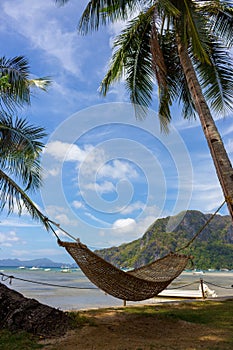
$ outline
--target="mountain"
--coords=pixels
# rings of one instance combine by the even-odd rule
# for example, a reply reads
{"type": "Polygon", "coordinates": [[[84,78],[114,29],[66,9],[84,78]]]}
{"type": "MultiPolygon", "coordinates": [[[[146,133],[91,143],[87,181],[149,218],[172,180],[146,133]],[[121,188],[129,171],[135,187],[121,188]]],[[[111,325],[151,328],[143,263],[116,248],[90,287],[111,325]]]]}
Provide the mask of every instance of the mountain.
{"type": "MultiPolygon", "coordinates": [[[[171,251],[175,251],[180,248],[186,245],[211,216],[211,214],[204,214],[200,211],[190,210],[185,213],[183,212],[173,217],[168,217],[156,220],[147,230],[141,238],[129,243],[120,245],[121,246],[95,251],[101,256],[108,261],[117,266],[129,268],[136,268],[149,263],[165,255],[171,251]]],[[[189,248],[182,250],[181,253],[186,253],[193,256],[194,268],[201,269],[233,269],[233,229],[232,222],[229,216],[216,215],[192,243],[189,248]]]]}
{"type": "Polygon", "coordinates": [[[6,259],[0,260],[0,266],[17,267],[21,266],[30,267],[34,266],[39,267],[60,267],[65,264],[63,263],[58,263],[54,262],[49,259],[45,258],[40,258],[42,259],[25,260],[27,261],[16,259],[6,259]]]}

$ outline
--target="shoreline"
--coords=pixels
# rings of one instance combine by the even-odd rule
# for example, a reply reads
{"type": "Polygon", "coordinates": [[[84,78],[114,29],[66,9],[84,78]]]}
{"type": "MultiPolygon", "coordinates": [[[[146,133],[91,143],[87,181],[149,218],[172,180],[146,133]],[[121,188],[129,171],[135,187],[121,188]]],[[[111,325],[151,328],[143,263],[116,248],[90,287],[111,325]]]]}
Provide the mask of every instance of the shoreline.
{"type": "MultiPolygon", "coordinates": [[[[47,286],[19,281],[13,278],[10,286],[8,280],[2,282],[11,288],[21,293],[26,297],[36,299],[40,302],[62,310],[86,310],[95,308],[120,307],[123,305],[123,301],[107,295],[102,291],[95,287],[83,274],[80,270],[70,273],[63,273],[55,271],[42,271],[38,270],[32,271],[23,271],[16,269],[11,271],[7,274],[35,281],[47,282],[75,287],[76,289],[63,288],[47,286]],[[78,289],[80,287],[87,289],[78,289]]],[[[218,297],[233,297],[233,288],[229,288],[233,283],[233,272],[206,272],[200,275],[185,271],[175,280],[169,285],[168,289],[190,290],[194,290],[198,291],[201,278],[211,290],[215,290],[218,297]],[[216,287],[208,283],[213,283],[222,286],[221,288],[216,287]]],[[[149,304],[161,303],[162,304],[171,301],[177,301],[177,298],[171,297],[167,298],[161,297],[155,297],[149,304]]],[[[127,305],[133,305],[145,303],[145,301],[141,302],[127,302],[127,305]]]]}

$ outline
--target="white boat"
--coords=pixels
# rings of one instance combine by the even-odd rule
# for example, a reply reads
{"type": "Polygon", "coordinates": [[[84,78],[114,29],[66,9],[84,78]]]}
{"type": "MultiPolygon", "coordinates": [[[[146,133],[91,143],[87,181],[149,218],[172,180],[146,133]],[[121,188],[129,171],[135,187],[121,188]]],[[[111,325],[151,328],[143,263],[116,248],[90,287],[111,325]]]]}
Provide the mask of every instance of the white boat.
{"type": "Polygon", "coordinates": [[[38,270],[40,268],[38,267],[34,267],[34,266],[29,269],[31,270],[38,270]]]}
{"type": "Polygon", "coordinates": [[[191,290],[171,289],[166,289],[162,291],[162,292],[157,295],[160,297],[181,298],[195,299],[211,297],[213,298],[217,297],[217,295],[214,290],[210,290],[208,286],[204,283],[203,282],[202,287],[200,283],[198,290],[191,290]]]}
{"type": "Polygon", "coordinates": [[[204,275],[204,272],[201,270],[193,270],[193,275],[204,275]]]}
{"type": "Polygon", "coordinates": [[[71,273],[71,270],[68,268],[64,268],[60,270],[62,271],[60,272],[65,273],[71,273]]]}
{"type": "Polygon", "coordinates": [[[18,269],[25,269],[25,266],[19,266],[18,269]]]}

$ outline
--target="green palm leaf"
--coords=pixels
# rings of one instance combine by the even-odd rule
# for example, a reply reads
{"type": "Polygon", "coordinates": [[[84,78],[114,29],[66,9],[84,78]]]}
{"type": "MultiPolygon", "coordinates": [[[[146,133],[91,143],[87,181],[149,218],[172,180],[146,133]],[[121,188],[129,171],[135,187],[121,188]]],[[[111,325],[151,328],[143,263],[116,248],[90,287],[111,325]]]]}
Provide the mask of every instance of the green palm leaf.
{"type": "Polygon", "coordinates": [[[10,177],[2,170],[0,168],[0,210],[3,210],[7,205],[9,214],[14,212],[16,206],[20,216],[25,208],[33,219],[40,221],[44,225],[47,230],[50,229],[48,223],[44,214],[42,214],[35,204],[14,180],[10,177]]]}
{"type": "Polygon", "coordinates": [[[22,183],[28,189],[34,190],[40,187],[41,183],[41,178],[40,174],[41,170],[39,163],[40,155],[44,145],[40,140],[46,135],[43,128],[40,128],[29,125],[26,120],[18,118],[14,121],[12,117],[1,114],[0,117],[0,165],[2,169],[7,169],[8,173],[19,179],[22,183]]]}
{"type": "Polygon", "coordinates": [[[36,79],[30,79],[29,69],[29,65],[27,59],[22,56],[19,56],[9,59],[5,57],[0,57],[0,108],[9,112],[15,111],[17,107],[21,107],[26,104],[30,104],[31,90],[30,90],[32,86],[38,87],[44,90],[50,85],[51,81],[49,77],[42,78],[36,79]]]}
{"type": "Polygon", "coordinates": [[[126,82],[126,86],[130,94],[131,101],[135,106],[136,116],[141,118],[145,116],[146,111],[151,102],[153,87],[153,74],[151,61],[150,42],[151,21],[151,17],[141,13],[135,20],[131,21],[127,27],[120,36],[117,37],[114,43],[115,51],[107,74],[103,80],[100,89],[101,93],[106,94],[110,85],[124,76],[126,82]]]}
{"type": "Polygon", "coordinates": [[[220,43],[212,41],[210,45],[211,51],[211,59],[212,65],[210,66],[203,65],[196,61],[197,68],[201,79],[200,81],[206,100],[209,101],[211,108],[218,114],[222,114],[230,112],[232,110],[233,94],[233,72],[232,59],[223,46],[220,43]]]}

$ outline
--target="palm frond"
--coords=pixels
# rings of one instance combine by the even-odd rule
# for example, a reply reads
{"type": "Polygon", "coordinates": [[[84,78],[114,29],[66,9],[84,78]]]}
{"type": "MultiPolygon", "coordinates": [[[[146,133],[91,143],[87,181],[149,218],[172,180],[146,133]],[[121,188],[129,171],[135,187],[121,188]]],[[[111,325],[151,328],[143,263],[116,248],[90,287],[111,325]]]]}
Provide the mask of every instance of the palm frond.
{"type": "Polygon", "coordinates": [[[30,104],[30,100],[31,94],[30,88],[34,86],[44,90],[50,85],[51,81],[49,77],[34,79],[30,79],[29,65],[27,59],[22,56],[17,56],[8,60],[5,56],[0,58],[0,108],[8,112],[15,112],[18,107],[22,107],[26,104],[30,104]]]}
{"type": "Polygon", "coordinates": [[[19,215],[21,215],[24,208],[25,208],[32,218],[36,220],[41,222],[48,231],[49,229],[48,222],[46,218],[37,207],[34,203],[27,195],[25,191],[15,182],[5,172],[0,169],[0,210],[2,210],[7,206],[9,214],[14,212],[16,207],[19,215]]]}
{"type": "Polygon", "coordinates": [[[208,51],[208,39],[209,41],[207,25],[205,17],[200,15],[201,11],[199,7],[195,6],[195,2],[190,1],[186,0],[183,0],[184,6],[184,12],[180,15],[181,25],[177,24],[177,28],[181,34],[184,29],[182,39],[183,37],[183,42],[189,44],[188,46],[192,49],[193,54],[197,57],[198,60],[206,64],[210,64],[210,61],[208,51]]]}
{"type": "Polygon", "coordinates": [[[160,16],[161,17],[167,16],[166,17],[166,18],[173,17],[177,18],[181,15],[180,9],[177,8],[173,2],[174,1],[166,0],[157,0],[156,2],[156,6],[155,4],[155,2],[153,2],[154,7],[155,5],[159,14],[160,16]]]}
{"type": "Polygon", "coordinates": [[[8,174],[10,174],[21,181],[23,185],[25,185],[27,189],[33,190],[40,187],[41,183],[41,175],[40,177],[41,170],[39,160],[44,145],[40,140],[46,135],[43,128],[31,126],[25,119],[17,118],[15,120],[9,115],[0,114],[0,164],[1,168],[7,170],[8,174]]]}
{"type": "Polygon", "coordinates": [[[209,17],[208,17],[211,29],[214,35],[223,41],[225,45],[229,47],[233,45],[233,6],[231,1],[217,1],[216,7],[210,6],[209,11],[209,17]]]}
{"type": "Polygon", "coordinates": [[[219,43],[212,40],[211,45],[211,57],[212,65],[208,66],[200,64],[197,64],[197,68],[201,79],[200,82],[203,89],[204,95],[207,100],[210,104],[210,107],[218,114],[222,114],[232,112],[233,108],[233,71],[232,58],[229,52],[219,43]]]}
{"type": "Polygon", "coordinates": [[[128,19],[129,15],[133,13],[136,9],[140,8],[141,4],[140,0],[91,0],[87,5],[83,13],[79,22],[78,28],[81,33],[85,34],[91,31],[99,30],[98,29],[100,25],[105,25],[110,22],[113,22],[120,19],[123,20],[128,19]]]}
{"type": "Polygon", "coordinates": [[[28,80],[29,87],[35,87],[40,89],[44,91],[47,91],[47,89],[52,83],[52,81],[50,77],[40,77],[42,78],[32,79],[28,80]]]}
{"type": "Polygon", "coordinates": [[[151,18],[152,13],[148,14],[141,13],[140,15],[130,22],[126,29],[117,37],[114,43],[114,47],[117,48],[112,58],[110,68],[102,82],[100,87],[101,93],[106,94],[111,84],[122,77],[124,75],[126,83],[126,87],[130,95],[131,102],[134,104],[137,117],[144,117],[151,102],[153,89],[153,81],[154,77],[152,67],[152,58],[150,48],[151,18]]]}
{"type": "Polygon", "coordinates": [[[23,56],[19,56],[11,59],[7,59],[6,57],[0,57],[0,76],[3,77],[8,76],[8,87],[1,86],[0,95],[0,104],[2,108],[6,106],[8,110],[14,109],[14,106],[21,106],[26,103],[26,104],[30,104],[30,90],[27,82],[29,78],[29,68],[28,61],[23,56]]]}

